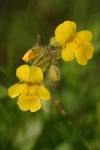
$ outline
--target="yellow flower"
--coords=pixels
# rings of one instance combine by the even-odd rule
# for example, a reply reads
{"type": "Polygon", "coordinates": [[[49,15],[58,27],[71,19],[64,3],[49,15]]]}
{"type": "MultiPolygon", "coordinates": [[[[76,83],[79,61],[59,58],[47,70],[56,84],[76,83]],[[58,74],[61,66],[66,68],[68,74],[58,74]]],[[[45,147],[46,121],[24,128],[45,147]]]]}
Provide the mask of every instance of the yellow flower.
{"type": "Polygon", "coordinates": [[[70,21],[65,21],[65,22],[61,24],[56,28],[55,33],[55,37],[57,41],[62,47],[62,56],[63,60],[69,62],[67,61],[72,61],[74,58],[75,57],[77,62],[81,65],[86,65],[88,60],[92,58],[94,49],[93,45],[90,43],[92,38],[92,33],[90,31],[86,30],[81,31],[76,33],[76,24],[74,22],[70,21]]]}
{"type": "Polygon", "coordinates": [[[11,98],[15,98],[15,97],[19,96],[17,102],[18,105],[21,110],[25,111],[30,110],[32,112],[34,112],[40,109],[41,107],[41,101],[39,100],[44,100],[46,101],[50,99],[50,94],[48,90],[41,84],[41,82],[43,79],[43,73],[41,69],[42,68],[40,68],[36,66],[29,67],[28,65],[23,65],[18,68],[17,68],[16,72],[16,76],[19,78],[20,82],[17,82],[19,83],[13,85],[8,89],[8,93],[11,98]]]}

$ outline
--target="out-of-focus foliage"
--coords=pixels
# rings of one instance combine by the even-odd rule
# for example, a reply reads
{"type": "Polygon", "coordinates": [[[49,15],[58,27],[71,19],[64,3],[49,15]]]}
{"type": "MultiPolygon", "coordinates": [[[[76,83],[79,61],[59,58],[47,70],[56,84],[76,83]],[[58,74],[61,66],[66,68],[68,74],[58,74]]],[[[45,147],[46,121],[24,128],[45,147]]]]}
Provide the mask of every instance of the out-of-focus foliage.
{"type": "Polygon", "coordinates": [[[0,0],[0,150],[100,150],[100,41],[100,0],[92,0],[26,0],[0,0]],[[61,80],[57,85],[53,87],[52,93],[62,104],[67,114],[64,116],[57,111],[57,107],[52,101],[46,104],[44,102],[42,109],[36,113],[24,112],[19,109],[16,103],[16,99],[10,99],[7,95],[7,88],[11,85],[17,81],[15,74],[16,67],[24,63],[21,59],[25,52],[34,45],[37,33],[41,35],[41,42],[43,45],[49,43],[50,36],[54,36],[54,32],[57,25],[66,20],[71,20],[75,21],[78,27],[78,30],[89,29],[93,34],[93,40],[92,42],[95,48],[93,59],[89,61],[85,67],[80,66],[74,62],[66,63],[61,60],[60,62],[61,80]]]}

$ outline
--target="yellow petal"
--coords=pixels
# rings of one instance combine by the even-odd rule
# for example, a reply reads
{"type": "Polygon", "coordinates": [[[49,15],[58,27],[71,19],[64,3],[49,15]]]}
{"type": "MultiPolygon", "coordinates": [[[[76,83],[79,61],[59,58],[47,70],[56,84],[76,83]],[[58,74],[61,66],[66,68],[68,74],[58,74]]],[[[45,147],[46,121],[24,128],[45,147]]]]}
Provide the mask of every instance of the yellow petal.
{"type": "Polygon", "coordinates": [[[38,97],[34,97],[33,105],[31,105],[30,110],[31,112],[35,112],[39,110],[41,107],[41,103],[39,98],[38,97]]]}
{"type": "Polygon", "coordinates": [[[20,84],[18,83],[16,84],[15,84],[9,87],[8,91],[8,95],[12,98],[14,98],[18,96],[23,93],[25,93],[26,89],[26,84],[22,83],[24,84],[20,84]]]}
{"type": "Polygon", "coordinates": [[[48,90],[47,90],[42,84],[38,90],[38,95],[40,99],[45,100],[49,100],[50,98],[50,94],[48,90]]]}
{"type": "Polygon", "coordinates": [[[41,69],[42,68],[40,68],[36,66],[32,66],[31,68],[30,66],[30,73],[29,82],[36,83],[38,83],[43,80],[43,73],[41,69]]]}
{"type": "Polygon", "coordinates": [[[40,99],[36,96],[32,96],[22,95],[20,96],[19,97],[17,103],[20,109],[24,111],[31,110],[29,111],[34,112],[40,109],[41,107],[40,99]]]}
{"type": "Polygon", "coordinates": [[[61,24],[56,28],[55,33],[55,37],[57,41],[57,43],[58,41],[61,46],[65,46],[66,42],[70,39],[73,38],[76,32],[76,24],[74,22],[70,21],[65,21],[65,22],[61,24]]]}
{"type": "Polygon", "coordinates": [[[18,77],[20,81],[28,82],[29,78],[30,69],[28,65],[21,65],[21,66],[17,68],[16,73],[17,78],[18,77]]]}
{"type": "Polygon", "coordinates": [[[87,30],[85,30],[78,32],[76,35],[76,37],[80,38],[82,41],[86,42],[90,42],[92,38],[92,33],[91,32],[87,30]]]}
{"type": "Polygon", "coordinates": [[[67,27],[69,23],[70,27],[71,26],[72,29],[71,32],[72,30],[71,34],[76,33],[76,23],[72,21],[66,21],[62,24],[66,24],[67,27]]]}
{"type": "Polygon", "coordinates": [[[72,61],[74,58],[73,43],[71,42],[67,44],[66,45],[65,49],[62,50],[62,59],[65,61],[72,61]]]}
{"type": "Polygon", "coordinates": [[[87,42],[84,42],[84,50],[86,54],[86,58],[89,59],[91,59],[93,55],[94,48],[92,44],[87,42]]]}
{"type": "Polygon", "coordinates": [[[80,65],[86,65],[87,64],[87,60],[86,53],[83,47],[83,46],[79,47],[78,49],[74,49],[75,56],[77,61],[80,65]]]}

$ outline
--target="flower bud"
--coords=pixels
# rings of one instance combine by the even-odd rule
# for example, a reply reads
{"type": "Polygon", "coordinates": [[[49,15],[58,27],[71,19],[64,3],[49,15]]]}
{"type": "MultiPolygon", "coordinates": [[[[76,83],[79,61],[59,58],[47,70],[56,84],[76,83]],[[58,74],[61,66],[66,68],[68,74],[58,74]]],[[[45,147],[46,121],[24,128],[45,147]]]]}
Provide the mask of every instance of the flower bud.
{"type": "Polygon", "coordinates": [[[61,79],[60,74],[60,72],[57,66],[53,65],[51,65],[50,68],[49,73],[49,77],[51,81],[59,81],[61,79]]]}
{"type": "Polygon", "coordinates": [[[24,60],[26,63],[32,60],[36,57],[36,55],[31,49],[27,51],[23,57],[22,60],[24,60]]]}
{"type": "Polygon", "coordinates": [[[57,42],[55,37],[51,37],[50,39],[50,43],[49,43],[51,46],[58,47],[60,46],[58,42],[57,42]]]}
{"type": "Polygon", "coordinates": [[[36,44],[34,46],[26,52],[22,59],[23,60],[27,63],[28,62],[34,59],[40,55],[43,51],[44,50],[43,47],[36,44]]]}

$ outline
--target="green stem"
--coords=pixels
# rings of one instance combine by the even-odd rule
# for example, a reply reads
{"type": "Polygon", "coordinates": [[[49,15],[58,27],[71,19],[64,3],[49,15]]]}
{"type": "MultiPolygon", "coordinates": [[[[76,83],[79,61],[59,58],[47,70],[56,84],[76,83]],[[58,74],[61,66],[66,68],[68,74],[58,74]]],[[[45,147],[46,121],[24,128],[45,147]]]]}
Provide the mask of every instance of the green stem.
{"type": "Polygon", "coordinates": [[[1,101],[0,104],[0,110],[3,116],[8,123],[11,124],[11,119],[8,112],[6,110],[3,104],[2,103],[1,101]]]}

